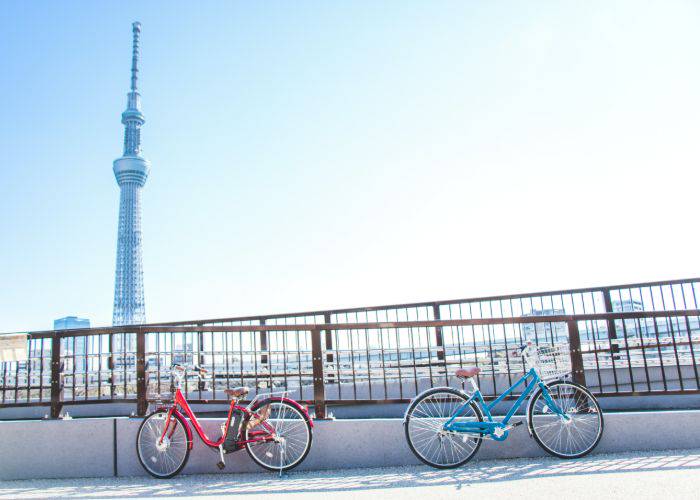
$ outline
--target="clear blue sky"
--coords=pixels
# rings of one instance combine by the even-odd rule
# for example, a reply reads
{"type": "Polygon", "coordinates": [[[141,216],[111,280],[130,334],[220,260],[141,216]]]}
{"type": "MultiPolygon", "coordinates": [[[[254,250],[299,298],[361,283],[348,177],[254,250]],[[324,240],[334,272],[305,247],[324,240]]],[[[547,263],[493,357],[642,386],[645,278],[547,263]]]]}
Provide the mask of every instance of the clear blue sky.
{"type": "Polygon", "coordinates": [[[49,328],[56,317],[79,314],[101,325],[111,321],[119,192],[110,167],[123,146],[120,119],[128,91],[132,20],[143,22],[141,87],[145,117],[142,147],[153,168],[144,192],[144,266],[148,320],[159,321],[365,305],[695,276],[699,274],[698,171],[700,156],[700,6],[697,2],[579,1],[357,1],[337,2],[42,2],[4,1],[0,18],[3,112],[0,141],[3,156],[0,189],[0,331],[49,328]]]}

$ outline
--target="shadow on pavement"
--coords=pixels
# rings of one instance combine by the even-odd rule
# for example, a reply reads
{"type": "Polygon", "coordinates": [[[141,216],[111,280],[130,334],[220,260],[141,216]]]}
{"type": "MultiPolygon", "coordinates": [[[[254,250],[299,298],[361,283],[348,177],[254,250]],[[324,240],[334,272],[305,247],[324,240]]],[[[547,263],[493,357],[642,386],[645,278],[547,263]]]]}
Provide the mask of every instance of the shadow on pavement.
{"type": "Polygon", "coordinates": [[[293,473],[280,479],[274,474],[248,474],[183,476],[164,481],[139,477],[7,481],[0,483],[0,499],[62,497],[103,498],[189,496],[341,492],[365,490],[435,486],[454,486],[456,490],[473,483],[509,481],[572,475],[586,475],[667,470],[689,470],[700,469],[700,450],[599,455],[568,461],[551,458],[523,459],[474,462],[464,467],[451,470],[437,470],[424,466],[413,466],[385,468],[333,470],[293,473]]]}

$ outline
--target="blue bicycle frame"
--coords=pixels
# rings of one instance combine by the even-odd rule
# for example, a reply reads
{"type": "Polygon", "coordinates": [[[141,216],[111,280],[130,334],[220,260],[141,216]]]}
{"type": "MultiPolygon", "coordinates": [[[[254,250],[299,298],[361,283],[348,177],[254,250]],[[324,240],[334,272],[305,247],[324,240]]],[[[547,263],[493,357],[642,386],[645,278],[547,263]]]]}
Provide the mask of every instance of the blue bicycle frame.
{"type": "Polygon", "coordinates": [[[491,403],[487,405],[478,387],[464,404],[460,406],[442,428],[446,431],[487,435],[494,440],[502,441],[508,437],[508,423],[528,396],[538,387],[542,390],[544,400],[553,413],[567,420],[571,418],[564,413],[552,399],[546,385],[537,374],[532,368],[512,385],[507,390],[491,403]],[[525,389],[504,417],[500,422],[494,420],[491,411],[495,406],[506,398],[520,385],[524,385],[525,389]],[[481,408],[487,420],[480,422],[476,421],[460,422],[455,421],[469,406],[472,401],[476,401],[481,408]]]}

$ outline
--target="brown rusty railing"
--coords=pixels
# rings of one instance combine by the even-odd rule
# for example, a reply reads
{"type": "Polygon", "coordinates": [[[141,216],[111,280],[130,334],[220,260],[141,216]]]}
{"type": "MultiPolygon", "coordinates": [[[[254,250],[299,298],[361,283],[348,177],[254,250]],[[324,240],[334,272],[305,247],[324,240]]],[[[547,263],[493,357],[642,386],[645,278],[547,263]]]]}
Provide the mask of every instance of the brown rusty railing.
{"type": "Polygon", "coordinates": [[[543,344],[569,343],[575,381],[585,383],[599,396],[700,393],[697,351],[700,347],[700,309],[485,318],[366,322],[277,324],[221,325],[150,325],[30,333],[28,362],[0,363],[0,407],[45,405],[51,407],[51,417],[58,417],[64,404],[135,403],[138,416],[146,413],[149,402],[170,397],[169,367],[173,362],[198,364],[207,367],[213,376],[208,387],[195,378],[185,379],[184,392],[193,403],[225,403],[224,389],[245,384],[256,391],[290,390],[291,396],[315,406],[317,418],[326,416],[326,405],[406,402],[426,388],[439,385],[459,386],[461,382],[452,375],[457,367],[475,364],[483,369],[477,380],[486,397],[497,395],[525,370],[520,359],[508,355],[509,351],[527,341],[543,344]]]}

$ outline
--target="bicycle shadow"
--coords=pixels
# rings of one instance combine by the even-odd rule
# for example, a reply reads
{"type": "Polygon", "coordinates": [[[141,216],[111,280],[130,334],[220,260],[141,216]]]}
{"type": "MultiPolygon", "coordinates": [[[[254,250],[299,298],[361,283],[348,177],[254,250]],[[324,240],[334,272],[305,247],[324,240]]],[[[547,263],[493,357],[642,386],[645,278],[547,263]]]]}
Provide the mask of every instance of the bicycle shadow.
{"type": "Polygon", "coordinates": [[[210,475],[183,476],[164,481],[140,477],[58,480],[8,481],[0,484],[0,498],[95,497],[208,496],[263,494],[355,492],[365,490],[435,486],[453,486],[457,491],[473,483],[517,481],[525,479],[586,474],[600,474],[668,470],[700,470],[700,450],[648,452],[642,454],[629,453],[610,455],[602,454],[571,461],[552,458],[509,459],[476,461],[461,468],[449,470],[437,470],[424,466],[410,466],[386,468],[331,470],[293,473],[280,479],[276,475],[256,473],[236,474],[230,476],[210,475]]]}

